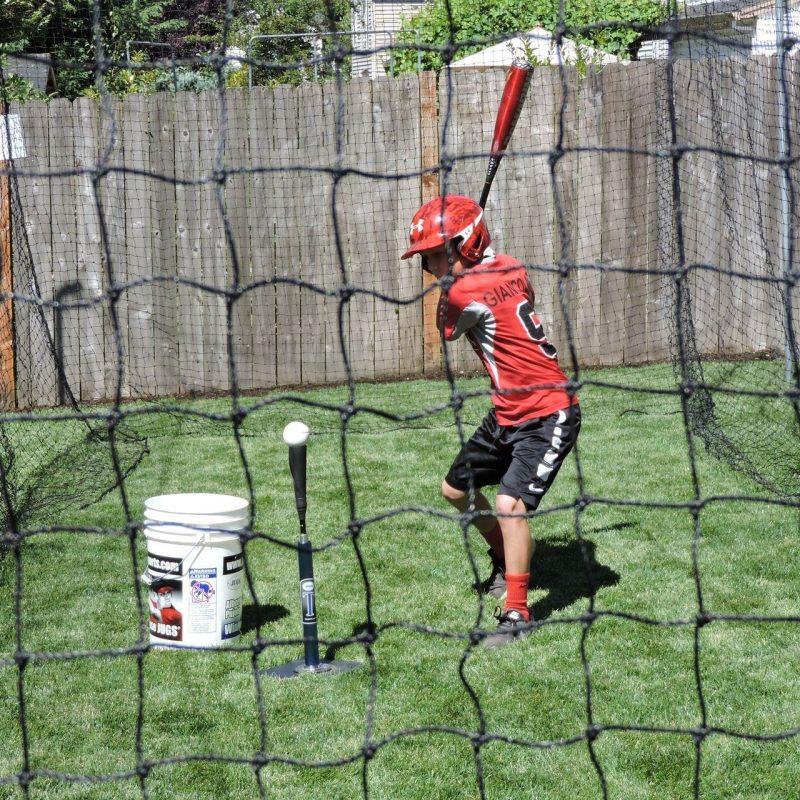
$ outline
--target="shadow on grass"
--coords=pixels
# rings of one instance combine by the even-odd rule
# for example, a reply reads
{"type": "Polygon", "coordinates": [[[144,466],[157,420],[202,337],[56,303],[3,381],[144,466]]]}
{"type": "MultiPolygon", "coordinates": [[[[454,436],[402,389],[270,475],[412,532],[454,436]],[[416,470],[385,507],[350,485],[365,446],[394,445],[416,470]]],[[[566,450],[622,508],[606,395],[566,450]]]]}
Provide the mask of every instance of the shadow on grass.
{"type": "Polygon", "coordinates": [[[267,605],[245,604],[242,609],[242,632],[243,634],[256,629],[261,626],[284,618],[289,615],[289,610],[283,606],[279,605],[267,605]]]}
{"type": "Polygon", "coordinates": [[[595,543],[584,539],[582,545],[578,540],[564,541],[537,541],[532,561],[530,590],[546,590],[547,595],[535,602],[531,609],[534,619],[541,620],[548,618],[556,611],[567,608],[581,598],[589,598],[603,587],[616,585],[621,577],[617,572],[597,562],[595,556],[595,543]]]}
{"type": "MultiPolygon", "coordinates": [[[[337,655],[341,649],[345,646],[340,643],[334,643],[329,645],[323,657],[324,660],[333,661],[337,659],[337,655]]],[[[358,637],[368,632],[369,628],[368,623],[365,622],[355,625],[352,631],[351,637],[354,638],[358,637]]]]}
{"type": "MultiPolygon", "coordinates": [[[[578,540],[562,541],[537,540],[532,562],[530,590],[546,590],[547,595],[535,603],[531,609],[534,619],[541,620],[548,618],[556,611],[567,608],[581,598],[589,598],[603,587],[616,585],[621,577],[616,571],[597,562],[595,555],[596,545],[585,538],[582,545],[578,540]]],[[[606,532],[632,526],[631,522],[621,522],[591,531],[593,533],[606,532]]],[[[335,660],[342,644],[331,644],[322,657],[326,660],[335,660]]],[[[351,636],[357,637],[367,632],[368,628],[365,622],[354,626],[351,636]]]]}

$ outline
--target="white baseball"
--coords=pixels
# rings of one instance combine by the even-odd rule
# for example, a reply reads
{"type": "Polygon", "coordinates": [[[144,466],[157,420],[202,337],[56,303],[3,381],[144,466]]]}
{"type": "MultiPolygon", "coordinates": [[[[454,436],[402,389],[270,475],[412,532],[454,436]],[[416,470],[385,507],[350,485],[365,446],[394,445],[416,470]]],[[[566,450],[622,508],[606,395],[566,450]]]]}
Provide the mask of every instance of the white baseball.
{"type": "Polygon", "coordinates": [[[307,425],[299,421],[293,421],[286,425],[283,431],[283,439],[286,444],[290,446],[296,446],[305,444],[309,437],[310,431],[307,425]]]}

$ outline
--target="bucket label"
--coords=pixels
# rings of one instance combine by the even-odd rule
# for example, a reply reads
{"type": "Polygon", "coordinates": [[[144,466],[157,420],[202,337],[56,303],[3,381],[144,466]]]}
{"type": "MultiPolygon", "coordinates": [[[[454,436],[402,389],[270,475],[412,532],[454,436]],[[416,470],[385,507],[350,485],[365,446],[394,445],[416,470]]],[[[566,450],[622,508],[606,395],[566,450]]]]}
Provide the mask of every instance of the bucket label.
{"type": "Polygon", "coordinates": [[[157,579],[149,586],[149,605],[150,611],[149,626],[152,636],[161,639],[172,641],[182,641],[183,635],[183,615],[180,609],[182,604],[182,593],[181,580],[157,579]]]}
{"type": "Polygon", "coordinates": [[[241,622],[242,604],[241,597],[233,597],[226,600],[225,609],[225,616],[223,622],[221,635],[222,639],[226,639],[238,636],[241,630],[241,622]]]}
{"type": "Polygon", "coordinates": [[[191,630],[195,633],[210,633],[217,630],[216,610],[217,600],[217,568],[212,568],[189,569],[189,609],[191,630]]]}
{"type": "Polygon", "coordinates": [[[241,553],[223,557],[223,575],[231,574],[243,570],[243,557],[241,553]]]}
{"type": "Polygon", "coordinates": [[[148,568],[151,573],[171,574],[178,576],[182,575],[182,559],[178,559],[155,554],[148,551],[147,557],[148,561],[148,568]]]}

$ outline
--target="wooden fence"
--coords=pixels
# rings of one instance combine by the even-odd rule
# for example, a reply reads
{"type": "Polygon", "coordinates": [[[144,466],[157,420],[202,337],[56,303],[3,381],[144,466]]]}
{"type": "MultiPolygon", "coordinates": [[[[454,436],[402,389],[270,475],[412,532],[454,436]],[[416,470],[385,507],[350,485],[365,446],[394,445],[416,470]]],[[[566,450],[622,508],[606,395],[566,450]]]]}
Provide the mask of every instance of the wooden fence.
{"type": "MultiPolygon", "coordinates": [[[[25,237],[14,237],[13,269],[17,407],[58,404],[67,387],[83,402],[121,396],[165,396],[229,391],[233,373],[241,390],[342,382],[350,370],[358,380],[434,374],[442,369],[441,344],[432,324],[435,293],[424,283],[417,264],[399,260],[415,208],[441,190],[477,196],[505,73],[490,69],[333,83],[202,93],[135,95],[101,104],[91,100],[33,102],[10,110],[20,115],[28,157],[12,165],[25,237]],[[62,352],[65,379],[60,381],[52,351],[62,352]]],[[[774,61],[677,62],[670,76],[663,62],[611,65],[583,76],[553,68],[535,68],[529,97],[486,210],[497,249],[513,254],[529,265],[540,314],[568,369],[573,355],[585,366],[633,364],[669,358],[676,269],[688,267],[685,282],[691,288],[697,346],[704,353],[742,354],[781,348],[780,269],[779,124],[774,61]]],[[[455,370],[472,370],[478,362],[464,342],[447,348],[455,370]]],[[[796,118],[798,81],[790,80],[790,113],[796,118]]]]}

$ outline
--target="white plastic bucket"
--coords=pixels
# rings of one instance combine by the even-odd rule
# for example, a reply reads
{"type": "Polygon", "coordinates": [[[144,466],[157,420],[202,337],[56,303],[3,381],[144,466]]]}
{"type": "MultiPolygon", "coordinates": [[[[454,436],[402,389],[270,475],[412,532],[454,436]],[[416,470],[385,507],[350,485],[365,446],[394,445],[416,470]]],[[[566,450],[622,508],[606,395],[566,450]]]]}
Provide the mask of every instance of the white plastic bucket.
{"type": "Polygon", "coordinates": [[[149,588],[149,623],[151,644],[175,647],[214,647],[235,642],[241,633],[242,608],[243,558],[239,532],[247,527],[249,501],[234,496],[206,493],[189,493],[156,496],[145,500],[144,529],[147,545],[147,569],[141,579],[149,588]]]}

